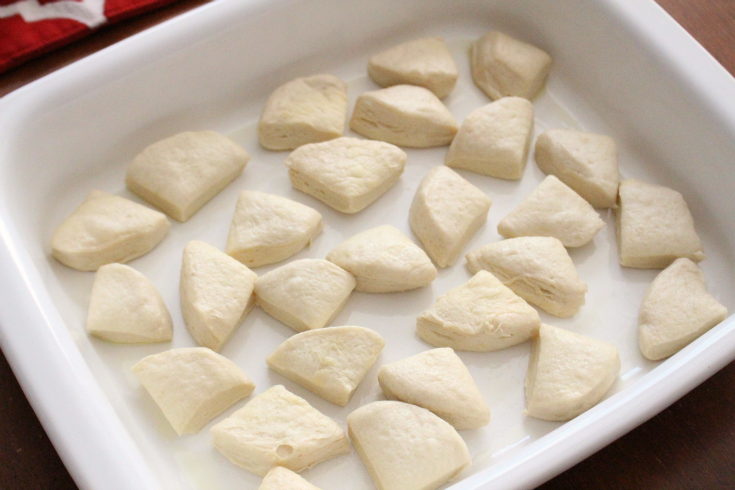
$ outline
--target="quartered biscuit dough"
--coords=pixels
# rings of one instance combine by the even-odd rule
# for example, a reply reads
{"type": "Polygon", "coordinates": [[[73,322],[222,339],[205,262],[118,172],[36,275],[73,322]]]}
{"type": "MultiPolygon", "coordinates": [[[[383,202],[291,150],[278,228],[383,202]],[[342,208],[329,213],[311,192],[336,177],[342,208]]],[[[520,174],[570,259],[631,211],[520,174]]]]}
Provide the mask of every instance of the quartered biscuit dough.
{"type": "Polygon", "coordinates": [[[429,89],[439,98],[445,98],[453,89],[458,77],[458,70],[449,50],[441,38],[433,37],[414,40],[398,45],[371,57],[368,64],[368,74],[373,81],[383,87],[404,84],[420,86],[429,89]]]}
{"type": "Polygon", "coordinates": [[[525,341],[536,335],[541,322],[537,311],[489,272],[480,269],[467,283],[446,293],[438,298],[432,307],[421,314],[417,319],[417,332],[420,337],[435,347],[450,347],[454,349],[466,351],[491,351],[503,349],[525,341]]]}
{"type": "Polygon", "coordinates": [[[552,129],[544,132],[538,137],[535,148],[535,159],[540,169],[548,174],[556,176],[596,208],[615,208],[619,183],[617,146],[614,140],[608,136],[565,129],[552,129]]]}
{"type": "Polygon", "coordinates": [[[231,361],[207,348],[206,347],[174,349],[146,357],[132,367],[132,371],[162,411],[165,416],[179,435],[197,433],[213,418],[239,400],[251,394],[256,386],[245,373],[231,361]]]}
{"type": "Polygon", "coordinates": [[[276,385],[255,397],[242,408],[210,429],[213,436],[213,443],[220,452],[233,463],[260,476],[265,476],[273,467],[282,466],[297,473],[319,463],[340,455],[349,453],[349,444],[344,431],[332,420],[318,411],[303,399],[289,392],[282,385],[276,385]]]}
{"type": "Polygon", "coordinates": [[[472,463],[468,451],[462,438],[451,425],[424,408],[397,401],[377,401],[361,407],[350,414],[347,418],[350,438],[373,480],[378,490],[433,490],[456,477],[472,463]]]}
{"type": "Polygon", "coordinates": [[[381,336],[372,330],[366,328],[353,326],[345,326],[313,330],[300,333],[291,337],[281,344],[266,360],[269,367],[280,374],[304,387],[328,401],[341,406],[346,405],[386,344],[381,336]]]}
{"type": "Polygon", "coordinates": [[[52,256],[66,266],[83,271],[94,271],[103,265],[117,262],[124,263],[146,254],[160,243],[167,233],[170,225],[164,214],[150,209],[126,199],[100,191],[92,190],[83,201],[57,228],[51,240],[52,256]]]}
{"type": "Polygon", "coordinates": [[[270,150],[291,150],[305,144],[324,141],[340,137],[344,131],[348,108],[347,85],[336,77],[326,74],[295,79],[277,88],[267,99],[258,124],[258,136],[261,146],[270,150]]]}
{"type": "Polygon", "coordinates": [[[232,335],[255,304],[254,286],[257,275],[241,263],[217,249],[201,241],[190,241],[184,249],[180,278],[180,301],[184,320],[191,334],[198,343],[215,351],[219,351],[232,335]]]}
{"type": "Polygon", "coordinates": [[[447,166],[499,178],[515,180],[522,177],[525,169],[534,126],[534,107],[528,100],[518,97],[506,97],[472,111],[464,120],[446,155],[445,162],[447,166]]]}
{"type": "Polygon", "coordinates": [[[678,258],[685,257],[695,262],[701,262],[705,257],[701,241],[695,230],[692,216],[681,194],[669,188],[644,183],[634,179],[629,179],[621,183],[619,193],[619,208],[616,212],[616,227],[620,262],[623,266],[639,268],[665,268],[678,258]]]}
{"type": "Polygon", "coordinates": [[[320,490],[300,476],[287,468],[276,466],[271,469],[266,475],[261,484],[258,490],[320,490]]]}
{"type": "Polygon", "coordinates": [[[358,234],[340,244],[327,255],[327,260],[336,264],[353,275],[357,280],[356,291],[372,293],[399,292],[429,285],[437,276],[437,271],[426,253],[401,232],[389,225],[383,225],[358,234]]]}
{"type": "Polygon", "coordinates": [[[451,348],[440,348],[423,352],[408,358],[381,367],[377,377],[382,390],[388,400],[398,400],[428,409],[452,425],[456,430],[475,429],[487,425],[490,421],[490,411],[466,366],[451,348]]]}
{"type": "Polygon", "coordinates": [[[422,87],[407,85],[398,85],[384,89],[363,93],[358,97],[350,123],[350,128],[359,134],[371,139],[383,141],[405,147],[422,148],[447,145],[451,142],[458,130],[458,124],[450,112],[431,91],[422,87]]]}
{"type": "Polygon", "coordinates": [[[473,43],[470,57],[472,74],[475,84],[493,100],[509,96],[515,96],[531,99],[541,90],[550,71],[552,59],[547,53],[536,47],[513,38],[497,31],[491,31],[473,43]]]}
{"type": "Polygon", "coordinates": [[[321,214],[307,206],[280,196],[254,191],[243,191],[239,196],[231,224],[225,249],[226,253],[249,267],[257,267],[279,262],[293,256],[309,244],[321,231],[323,227],[321,214]]]}
{"type": "Polygon", "coordinates": [[[142,198],[159,208],[177,221],[186,221],[232,181],[241,174],[250,158],[249,154],[241,147],[228,138],[213,131],[185,132],[157,142],[149,146],[133,160],[126,171],[126,186],[142,198]]]}
{"type": "Polygon", "coordinates": [[[673,355],[726,318],[728,309],[718,302],[707,290],[703,271],[688,258],[680,258],[675,261],[655,278],[644,297],[639,316],[639,345],[644,356],[651,360],[659,360],[673,355]]]}
{"type": "Polygon", "coordinates": [[[483,246],[467,254],[467,265],[471,272],[475,273],[481,270],[489,271],[513,291],[527,301],[536,305],[553,315],[564,318],[574,316],[585,302],[584,296],[587,291],[587,284],[580,280],[573,263],[562,243],[554,237],[519,237],[500,241],[483,246]]]}
{"type": "Polygon", "coordinates": [[[551,421],[565,421],[574,418],[597,404],[608,391],[617,377],[620,369],[620,359],[616,347],[611,344],[562,329],[543,324],[540,329],[539,337],[534,340],[525,384],[526,392],[526,409],[523,413],[536,418],[551,421]]]}
{"type": "Polygon", "coordinates": [[[127,266],[120,264],[109,264],[100,267],[95,275],[87,318],[87,329],[91,335],[113,342],[126,343],[160,342],[171,340],[173,335],[172,318],[159,292],[143,274],[127,266]]]}
{"type": "Polygon", "coordinates": [[[487,214],[492,203],[491,198],[446,166],[439,166],[431,170],[419,185],[409,211],[409,222],[413,231],[423,244],[429,256],[441,267],[452,265],[470,239],[487,220],[487,214]]]}
{"type": "Polygon", "coordinates": [[[298,332],[326,327],[343,308],[356,284],[355,278],[349,273],[330,262],[320,259],[304,259],[289,263],[271,271],[256,280],[255,289],[257,304],[272,316],[298,332]]]}
{"type": "Polygon", "coordinates": [[[570,188],[553,175],[549,175],[542,182],[531,194],[509,214],[498,223],[498,233],[507,238],[526,236],[540,236],[553,237],[559,239],[565,247],[580,247],[590,242],[599,230],[603,228],[605,224],[591,205],[570,188]]]}
{"type": "Polygon", "coordinates": [[[297,149],[286,159],[285,163],[289,170],[289,177],[294,188],[318,199],[337,210],[346,213],[358,213],[377,199],[395,184],[403,172],[408,157],[401,149],[388,143],[345,137],[325,142],[305,145],[297,149]]]}

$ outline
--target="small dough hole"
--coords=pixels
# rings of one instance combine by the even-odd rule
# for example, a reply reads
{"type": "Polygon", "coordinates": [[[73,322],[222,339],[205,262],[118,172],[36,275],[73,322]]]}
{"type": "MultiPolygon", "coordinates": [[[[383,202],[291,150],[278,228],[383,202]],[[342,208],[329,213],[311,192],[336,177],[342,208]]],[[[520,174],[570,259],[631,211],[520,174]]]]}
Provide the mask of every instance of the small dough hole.
{"type": "Polygon", "coordinates": [[[294,449],[292,446],[288,445],[279,445],[276,450],[276,453],[278,457],[282,458],[286,458],[292,454],[294,449]]]}

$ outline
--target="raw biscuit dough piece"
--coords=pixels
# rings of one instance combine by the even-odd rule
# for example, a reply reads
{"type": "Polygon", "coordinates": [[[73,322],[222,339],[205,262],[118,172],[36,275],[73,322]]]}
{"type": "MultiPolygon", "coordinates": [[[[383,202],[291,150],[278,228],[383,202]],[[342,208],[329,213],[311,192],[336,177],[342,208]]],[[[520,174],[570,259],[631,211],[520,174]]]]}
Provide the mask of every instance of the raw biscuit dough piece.
{"type": "Polygon", "coordinates": [[[489,272],[480,269],[467,283],[450,291],[438,298],[434,304],[417,318],[417,332],[420,337],[435,347],[448,347],[464,351],[491,351],[503,349],[525,341],[537,335],[541,322],[537,311],[489,272]]]}
{"type": "Polygon", "coordinates": [[[378,378],[381,389],[388,400],[400,400],[429,410],[449,423],[457,430],[474,429],[485,426],[490,422],[490,411],[466,366],[450,347],[430,350],[381,367],[378,378]]]}
{"type": "Polygon", "coordinates": [[[350,438],[373,480],[378,490],[433,490],[456,477],[472,463],[468,451],[462,438],[451,425],[424,408],[397,401],[377,401],[364,406],[351,413],[347,418],[350,438]]]}
{"type": "Polygon", "coordinates": [[[321,231],[323,227],[321,214],[307,206],[280,196],[254,191],[243,191],[239,196],[231,224],[225,249],[226,253],[249,267],[257,267],[279,262],[293,256],[309,244],[321,231]]]}
{"type": "Polygon", "coordinates": [[[327,255],[326,259],[336,264],[353,275],[357,280],[356,291],[378,293],[405,291],[429,285],[437,277],[437,271],[427,254],[404,234],[390,225],[383,225],[358,234],[340,244],[327,255]]]}
{"type": "Polygon", "coordinates": [[[210,429],[213,436],[213,443],[220,452],[233,463],[260,476],[265,476],[273,467],[281,466],[298,473],[321,462],[349,452],[348,440],[343,430],[332,420],[318,411],[303,399],[289,392],[281,385],[276,385],[255,397],[242,408],[210,429]]]}
{"type": "Polygon", "coordinates": [[[171,340],[173,335],[172,319],[161,295],[152,283],[141,273],[125,265],[119,264],[106,264],[97,270],[93,283],[87,322],[87,328],[90,334],[104,340],[121,343],[163,342],[171,340]]]}
{"type": "Polygon", "coordinates": [[[287,468],[276,466],[271,469],[266,475],[261,484],[258,490],[320,490],[300,476],[287,468]]]}
{"type": "Polygon", "coordinates": [[[312,196],[339,211],[351,214],[361,211],[390,189],[397,181],[403,172],[407,157],[406,153],[397,147],[387,143],[347,137],[343,137],[326,142],[304,145],[296,150],[286,159],[285,163],[289,170],[289,177],[294,188],[312,196]]]}
{"type": "Polygon", "coordinates": [[[254,286],[257,275],[241,263],[212,246],[200,241],[190,241],[184,249],[180,278],[180,301],[184,320],[192,336],[201,345],[218,352],[240,325],[255,303],[254,286]]]}
{"type": "Polygon", "coordinates": [[[446,166],[440,166],[431,170],[419,185],[409,211],[409,221],[411,228],[422,243],[428,254],[441,268],[452,265],[472,237],[486,221],[488,212],[492,202],[486,194],[446,166]]]}
{"type": "Polygon", "coordinates": [[[100,191],[92,190],[83,201],[57,228],[51,240],[52,256],[66,266],[83,271],[94,271],[103,265],[113,263],[125,263],[149,252],[161,242],[168,231],[170,224],[164,214],[150,209],[126,199],[100,191]]]}
{"type": "Polygon", "coordinates": [[[564,129],[552,129],[544,132],[538,137],[535,148],[535,159],[540,169],[548,174],[556,176],[596,208],[615,208],[618,193],[619,179],[617,146],[614,139],[608,136],[564,129]]]}
{"type": "Polygon", "coordinates": [[[305,144],[330,140],[343,135],[348,110],[347,86],[343,81],[331,75],[322,74],[309,77],[295,79],[277,88],[267,99],[258,124],[258,136],[261,146],[270,150],[291,150],[305,144]]]}
{"type": "Polygon", "coordinates": [[[173,218],[182,222],[187,220],[231,182],[241,174],[250,158],[249,154],[241,147],[228,138],[214,131],[203,131],[199,132],[184,132],[150,145],[138,155],[128,167],[126,175],[126,184],[129,189],[173,218]]]}
{"type": "Polygon", "coordinates": [[[650,286],[643,300],[639,315],[639,342],[640,348],[645,357],[651,360],[659,360],[673,355],[726,318],[728,309],[718,302],[707,290],[703,271],[697,265],[687,258],[679,258],[657,276],[650,286]]]}
{"type": "Polygon", "coordinates": [[[453,89],[458,77],[458,70],[450,52],[442,38],[433,37],[415,40],[398,45],[371,57],[368,64],[368,73],[371,79],[380,86],[385,87],[403,84],[419,86],[429,89],[439,98],[443,98],[449,95],[453,89]]]}
{"type": "Polygon", "coordinates": [[[497,229],[500,234],[507,238],[526,236],[540,236],[553,237],[559,239],[565,247],[580,247],[590,242],[599,230],[603,228],[605,224],[591,205],[574,191],[553,175],[549,175],[542,182],[530,195],[509,214],[499,222],[497,229]]]}
{"type": "Polygon", "coordinates": [[[446,155],[445,162],[447,166],[499,178],[515,180],[522,178],[525,169],[534,126],[534,107],[528,100],[518,97],[506,97],[472,111],[464,120],[446,155]]]}
{"type": "Polygon", "coordinates": [[[552,315],[566,319],[576,314],[585,302],[586,283],[580,280],[571,258],[561,242],[554,237],[519,237],[488,244],[467,254],[467,266],[473,274],[481,270],[487,270],[523,299],[540,307],[552,315]]]}
{"type": "Polygon", "coordinates": [[[146,357],[132,367],[132,371],[162,411],[165,416],[179,435],[197,433],[212,419],[239,400],[253,393],[255,385],[243,371],[231,361],[206,347],[174,349],[146,357]]]}
{"type": "Polygon", "coordinates": [[[620,359],[616,347],[612,344],[578,334],[563,329],[542,324],[538,338],[534,340],[525,384],[526,394],[526,408],[524,414],[547,421],[565,421],[574,418],[597,404],[612,386],[620,370],[620,359]]]}
{"type": "Polygon", "coordinates": [[[258,278],[255,283],[256,303],[272,316],[298,332],[322,328],[330,324],[343,308],[356,284],[355,278],[349,273],[330,262],[320,259],[305,259],[292,262],[273,270],[258,278]]]}
{"type": "Polygon", "coordinates": [[[422,148],[449,145],[458,130],[458,124],[450,112],[431,91],[422,87],[407,85],[398,85],[387,88],[361,94],[357,99],[349,127],[359,134],[371,139],[383,141],[405,147],[422,148]]]}
{"type": "Polygon", "coordinates": [[[551,69],[551,58],[547,53],[536,47],[513,38],[497,31],[491,31],[473,43],[470,56],[472,76],[476,85],[494,100],[509,96],[515,96],[531,99],[541,90],[551,69]]]}
{"type": "Polygon", "coordinates": [[[372,330],[355,326],[343,326],[307,331],[294,335],[281,344],[266,360],[269,367],[283,376],[297,383],[328,401],[341,406],[346,405],[386,344],[381,336],[372,330]]]}
{"type": "Polygon", "coordinates": [[[686,257],[697,263],[706,258],[701,241],[695,230],[693,218],[683,197],[680,193],[668,188],[644,183],[634,179],[629,179],[621,183],[619,193],[619,208],[616,212],[616,227],[620,264],[627,267],[664,269],[678,258],[686,257]]]}

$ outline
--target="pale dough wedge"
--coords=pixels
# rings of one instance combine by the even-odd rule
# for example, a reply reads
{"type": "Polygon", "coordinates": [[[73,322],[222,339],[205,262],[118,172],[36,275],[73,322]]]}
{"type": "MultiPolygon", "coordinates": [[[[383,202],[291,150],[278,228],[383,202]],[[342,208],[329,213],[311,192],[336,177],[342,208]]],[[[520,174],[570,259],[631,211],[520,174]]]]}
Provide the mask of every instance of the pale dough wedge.
{"type": "Polygon", "coordinates": [[[396,292],[409,290],[429,285],[437,277],[437,271],[427,254],[400,231],[389,225],[383,225],[355,235],[336,247],[325,258],[351,273],[357,280],[356,291],[372,293],[396,292]]]}
{"type": "Polygon", "coordinates": [[[470,56],[472,76],[476,85],[494,100],[509,96],[515,96],[531,99],[542,89],[551,68],[552,59],[547,53],[536,47],[513,38],[497,31],[491,31],[473,43],[470,56]]]}
{"type": "Polygon", "coordinates": [[[87,328],[90,334],[105,340],[121,343],[161,342],[171,340],[173,335],[172,318],[159,292],[143,274],[125,265],[119,264],[109,264],[100,267],[95,275],[87,318],[87,328]]]}
{"type": "Polygon", "coordinates": [[[590,242],[599,230],[606,225],[591,205],[573,190],[553,175],[549,175],[542,182],[530,195],[509,214],[498,223],[498,233],[507,238],[526,236],[540,236],[553,237],[559,239],[565,247],[580,247],[590,242]]]}
{"type": "Polygon", "coordinates": [[[162,411],[165,416],[179,435],[197,433],[213,418],[239,400],[253,393],[255,385],[241,369],[231,361],[207,348],[206,347],[174,349],[146,357],[132,367],[132,371],[162,411]]]}
{"type": "Polygon", "coordinates": [[[355,278],[349,273],[328,261],[319,259],[304,259],[289,263],[271,271],[256,280],[255,289],[257,304],[272,316],[298,332],[322,328],[330,324],[343,308],[356,284],[355,278]]]}
{"type": "Polygon", "coordinates": [[[468,282],[458,288],[453,289],[437,299],[433,306],[421,314],[417,319],[417,332],[420,337],[435,347],[450,347],[457,350],[470,351],[491,351],[503,349],[525,341],[537,334],[541,323],[538,312],[488,271],[480,270],[468,282]]]}
{"type": "Polygon", "coordinates": [[[180,278],[180,301],[184,320],[191,334],[198,343],[215,351],[219,351],[232,335],[255,304],[254,287],[257,275],[241,263],[212,246],[200,241],[190,241],[184,249],[180,278]]]}
{"type": "Polygon", "coordinates": [[[687,258],[679,258],[658,275],[651,284],[643,300],[639,315],[639,342],[640,348],[645,357],[651,360],[659,360],[673,355],[726,318],[728,309],[718,302],[707,290],[703,271],[697,265],[687,258]]]}
{"type": "Polygon", "coordinates": [[[618,375],[621,365],[617,349],[614,345],[562,329],[543,324],[540,329],[539,337],[534,340],[525,384],[526,392],[526,409],[523,414],[544,420],[553,421],[565,421],[574,418],[597,404],[611,387],[618,375]]]}
{"type": "Polygon", "coordinates": [[[449,145],[458,130],[458,124],[450,112],[431,91],[422,87],[407,85],[398,85],[384,89],[363,93],[358,97],[350,123],[350,128],[359,134],[371,139],[383,141],[404,147],[421,148],[449,145]]]}
{"type": "Polygon", "coordinates": [[[266,360],[269,367],[280,374],[304,387],[328,401],[341,406],[346,405],[386,344],[381,336],[372,330],[366,328],[353,326],[344,326],[321,329],[303,332],[291,337],[281,344],[266,360]]]}
{"type": "Polygon", "coordinates": [[[258,490],[320,490],[319,488],[311,484],[299,475],[284,467],[276,466],[269,471],[263,480],[258,490]]]}
{"type": "Polygon", "coordinates": [[[580,280],[573,263],[562,243],[554,237],[519,237],[500,241],[483,246],[467,254],[467,265],[471,272],[476,273],[482,269],[490,272],[514,292],[527,301],[540,307],[549,313],[558,317],[566,318],[575,315],[585,302],[586,283],[580,280]]]}
{"type": "Polygon", "coordinates": [[[210,431],[213,435],[213,444],[223,455],[233,463],[260,476],[265,476],[273,467],[282,466],[297,473],[321,462],[349,452],[348,440],[343,430],[332,420],[318,411],[303,399],[289,392],[282,385],[276,385],[254,398],[242,408],[229,417],[212,427],[210,431]]]}
{"type": "Polygon", "coordinates": [[[340,137],[344,131],[348,108],[347,85],[336,77],[326,74],[321,74],[308,77],[295,79],[277,88],[267,99],[258,124],[258,136],[260,145],[269,150],[291,150],[305,144],[324,141],[340,137]]]}
{"type": "Polygon", "coordinates": [[[129,189],[147,201],[156,206],[178,221],[186,221],[232,181],[241,174],[250,158],[249,154],[241,147],[228,138],[213,131],[184,132],[150,145],[134,159],[127,169],[126,184],[129,189]]]}
{"type": "Polygon", "coordinates": [[[499,178],[515,180],[522,178],[525,169],[534,126],[534,107],[528,100],[518,97],[505,97],[472,111],[464,120],[446,155],[445,162],[447,166],[499,178]]]}
{"type": "Polygon", "coordinates": [[[466,366],[451,348],[440,348],[427,351],[381,367],[377,377],[382,390],[388,400],[398,400],[425,408],[429,410],[449,423],[457,430],[474,429],[485,426],[490,422],[490,411],[466,366]]]}
{"type": "Polygon", "coordinates": [[[487,220],[487,214],[492,203],[491,198],[446,166],[440,166],[431,170],[419,185],[409,211],[409,221],[411,228],[422,243],[428,254],[440,267],[446,267],[453,264],[471,238],[487,220]]]}
{"type": "Polygon", "coordinates": [[[226,253],[249,267],[257,267],[279,262],[293,256],[309,244],[321,231],[323,227],[321,214],[312,208],[280,196],[254,191],[243,191],[239,196],[231,224],[225,249],[226,253]]]}
{"type": "Polygon", "coordinates": [[[414,40],[398,45],[371,57],[368,64],[368,74],[373,81],[383,87],[404,84],[420,86],[429,89],[439,98],[443,98],[450,94],[454,87],[458,77],[458,70],[449,50],[441,38],[434,37],[414,40]]]}
{"type": "Polygon", "coordinates": [[[700,262],[705,256],[701,241],[695,230],[693,218],[683,197],[680,193],[668,188],[644,183],[634,179],[629,179],[621,183],[619,193],[619,208],[616,212],[616,228],[620,262],[623,266],[639,268],[665,268],[678,258],[687,257],[694,262],[700,262]]]}
{"type": "Polygon", "coordinates": [[[94,271],[103,265],[113,263],[124,263],[146,254],[160,243],[168,232],[170,225],[164,214],[150,209],[126,199],[100,191],[92,190],[83,201],[57,228],[51,240],[52,256],[66,266],[83,271],[94,271]]]}
{"type": "Polygon", "coordinates": [[[377,401],[364,406],[351,413],[347,418],[350,438],[373,480],[378,490],[434,490],[443,484],[456,478],[471,462],[468,450],[463,440],[452,426],[426,409],[398,401],[377,401]]]}
{"type": "Polygon", "coordinates": [[[619,185],[618,152],[615,140],[608,136],[565,129],[553,129],[544,132],[538,137],[535,148],[535,159],[540,169],[548,174],[556,176],[596,208],[615,208],[619,185]]]}
{"type": "Polygon", "coordinates": [[[339,211],[350,214],[361,211],[390,189],[397,181],[403,172],[408,155],[399,148],[387,143],[347,137],[342,137],[327,142],[304,145],[296,150],[286,159],[285,163],[289,170],[289,177],[294,188],[312,196],[339,211]]]}

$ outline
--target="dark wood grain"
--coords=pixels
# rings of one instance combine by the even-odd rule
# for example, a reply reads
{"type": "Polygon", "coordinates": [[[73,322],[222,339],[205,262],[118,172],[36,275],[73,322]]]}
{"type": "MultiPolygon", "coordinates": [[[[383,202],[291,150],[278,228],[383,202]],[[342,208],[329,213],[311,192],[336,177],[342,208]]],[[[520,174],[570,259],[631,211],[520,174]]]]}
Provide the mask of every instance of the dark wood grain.
{"type": "Polygon", "coordinates": [[[4,356],[0,356],[0,489],[7,490],[76,490],[77,488],[58,456],[20,388],[4,356]]]}
{"type": "MultiPolygon", "coordinates": [[[[627,489],[675,490],[680,489],[735,489],[735,362],[722,370],[662,413],[541,487],[545,490],[604,488],[608,490],[627,489]]],[[[71,490],[77,488],[62,464],[24,396],[4,357],[0,356],[0,489],[7,490],[71,490]]],[[[0,76],[0,97],[59,68],[173,16],[205,3],[210,0],[184,0],[176,4],[120,24],[102,29],[94,34],[65,48],[30,62],[0,76]]],[[[731,73],[735,73],[735,0],[656,0],[731,73]]]]}

